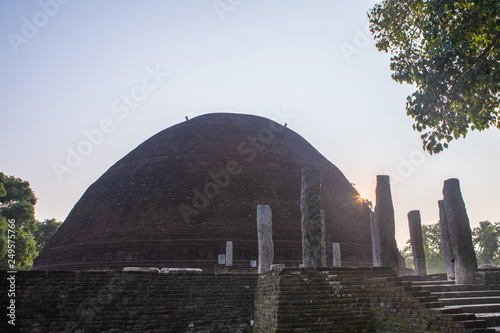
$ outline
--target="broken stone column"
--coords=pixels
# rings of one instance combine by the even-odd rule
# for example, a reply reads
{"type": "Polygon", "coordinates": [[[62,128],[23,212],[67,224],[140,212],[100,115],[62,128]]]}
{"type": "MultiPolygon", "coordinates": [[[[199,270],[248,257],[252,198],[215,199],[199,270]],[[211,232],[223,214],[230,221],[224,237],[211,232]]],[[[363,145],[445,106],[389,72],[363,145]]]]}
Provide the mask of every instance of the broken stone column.
{"type": "Polygon", "coordinates": [[[225,260],[225,255],[223,254],[219,254],[218,257],[218,264],[221,265],[225,265],[226,261],[225,260]]]}
{"type": "Polygon", "coordinates": [[[322,240],[322,245],[325,250],[326,251],[323,251],[322,263],[322,267],[326,267],[327,266],[326,247],[326,224],[325,213],[324,209],[321,209],[320,212],[321,216],[322,240]]]}
{"type": "Polygon", "coordinates": [[[333,254],[333,267],[341,267],[341,257],[340,244],[338,243],[334,243],[332,244],[333,254]]]}
{"type": "Polygon", "coordinates": [[[380,258],[380,239],[378,223],[376,222],[375,213],[371,211],[370,216],[371,235],[372,243],[373,265],[373,267],[380,267],[382,266],[380,258]]]}
{"type": "Polygon", "coordinates": [[[422,276],[427,275],[426,269],[424,248],[423,243],[420,210],[413,210],[408,213],[409,229],[413,255],[414,261],[415,271],[416,275],[422,276]]]}
{"type": "Polygon", "coordinates": [[[463,198],[461,193],[458,179],[453,178],[445,181],[443,189],[444,205],[445,212],[448,224],[448,228],[450,240],[454,256],[455,276],[455,280],[457,284],[471,284],[475,282],[475,277],[477,269],[477,262],[473,245],[472,240],[470,225],[463,198]]]}
{"type": "Polygon", "coordinates": [[[231,241],[227,241],[226,244],[226,254],[225,258],[226,266],[232,266],[233,264],[233,242],[231,241]]]}
{"type": "Polygon", "coordinates": [[[258,243],[258,273],[265,273],[269,271],[272,264],[273,264],[274,254],[273,236],[272,229],[272,211],[269,205],[257,205],[257,221],[258,243]]]}
{"type": "Polygon", "coordinates": [[[375,232],[379,238],[379,258],[381,267],[389,267],[395,269],[398,274],[399,269],[398,260],[398,251],[395,239],[395,224],[394,211],[390,186],[390,179],[388,175],[377,175],[376,198],[376,205],[374,211],[375,225],[376,227],[375,232]]]}
{"type": "Polygon", "coordinates": [[[452,258],[454,257],[452,247],[450,242],[449,233],[448,223],[444,206],[444,200],[439,200],[438,203],[440,224],[442,239],[444,254],[445,263],[446,269],[446,273],[449,280],[454,279],[455,274],[454,265],[452,258]]]}
{"type": "Polygon", "coordinates": [[[303,168],[301,172],[301,218],[302,240],[302,247],[303,267],[321,267],[325,250],[324,244],[322,242],[322,228],[320,206],[321,175],[319,170],[310,168],[303,168]]]}

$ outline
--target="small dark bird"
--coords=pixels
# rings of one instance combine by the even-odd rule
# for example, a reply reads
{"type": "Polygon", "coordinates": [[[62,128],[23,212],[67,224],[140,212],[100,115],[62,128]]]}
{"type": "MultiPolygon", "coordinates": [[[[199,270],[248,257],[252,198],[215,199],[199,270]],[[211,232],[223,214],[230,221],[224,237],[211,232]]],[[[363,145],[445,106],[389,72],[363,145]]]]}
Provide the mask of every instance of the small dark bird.
{"type": "Polygon", "coordinates": [[[284,127],[287,127],[287,123],[286,124],[285,122],[284,127]]]}
{"type": "Polygon", "coordinates": [[[186,121],[190,120],[189,119],[188,116],[185,116],[186,121]]]}

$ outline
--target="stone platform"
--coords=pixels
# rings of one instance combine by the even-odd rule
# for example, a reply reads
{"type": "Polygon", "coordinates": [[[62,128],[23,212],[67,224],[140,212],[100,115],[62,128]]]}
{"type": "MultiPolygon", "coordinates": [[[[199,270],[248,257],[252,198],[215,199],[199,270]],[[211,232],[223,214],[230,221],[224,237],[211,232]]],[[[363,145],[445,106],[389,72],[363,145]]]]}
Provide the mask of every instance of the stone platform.
{"type": "MultiPolygon", "coordinates": [[[[381,268],[276,268],[266,274],[238,273],[237,269],[217,273],[181,272],[166,274],[155,272],[110,272],[45,271],[17,272],[15,278],[16,327],[9,326],[2,319],[0,332],[62,332],[67,331],[90,332],[335,332],[459,332],[495,332],[499,330],[500,294],[500,270],[479,270],[475,285],[457,285],[446,280],[445,274],[422,277],[397,277],[392,270],[381,268]]],[[[9,284],[0,284],[3,306],[9,302],[8,294],[9,284]]],[[[5,282],[9,275],[3,270],[0,278],[5,282]]]]}

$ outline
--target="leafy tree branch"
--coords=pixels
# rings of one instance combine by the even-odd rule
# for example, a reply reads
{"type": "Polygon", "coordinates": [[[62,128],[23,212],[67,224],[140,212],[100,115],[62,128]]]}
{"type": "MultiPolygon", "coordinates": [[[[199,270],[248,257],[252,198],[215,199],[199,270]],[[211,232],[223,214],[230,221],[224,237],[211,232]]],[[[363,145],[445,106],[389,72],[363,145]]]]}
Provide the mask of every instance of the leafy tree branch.
{"type": "Polygon", "coordinates": [[[462,1],[438,0],[385,0],[372,8],[368,13],[377,48],[392,55],[390,65],[393,79],[400,83],[414,84],[417,90],[407,98],[406,111],[415,121],[413,128],[421,133],[424,149],[431,153],[438,153],[448,146],[451,141],[466,136],[469,130],[482,131],[491,127],[500,128],[500,2],[496,0],[462,1]]]}

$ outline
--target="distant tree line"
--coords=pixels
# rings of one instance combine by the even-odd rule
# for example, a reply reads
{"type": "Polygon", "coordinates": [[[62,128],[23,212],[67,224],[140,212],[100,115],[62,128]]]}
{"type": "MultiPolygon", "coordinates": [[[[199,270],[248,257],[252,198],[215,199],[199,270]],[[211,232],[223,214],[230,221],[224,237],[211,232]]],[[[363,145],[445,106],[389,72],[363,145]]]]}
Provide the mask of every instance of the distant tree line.
{"type": "Polygon", "coordinates": [[[31,269],[34,260],[42,250],[55,233],[62,223],[52,219],[47,219],[40,221],[35,221],[34,209],[37,199],[28,182],[13,176],[7,176],[2,172],[0,172],[0,270],[27,270],[31,269]]]}
{"type": "MultiPolygon", "coordinates": [[[[500,265],[500,256],[499,252],[500,246],[500,222],[481,221],[478,227],[472,228],[473,243],[475,247],[478,264],[485,264],[500,265]]],[[[439,222],[429,225],[423,225],[422,230],[423,242],[426,261],[426,266],[428,274],[445,273],[444,250],[441,235],[441,230],[439,222]]],[[[408,240],[402,252],[402,254],[405,259],[407,266],[413,268],[413,257],[412,253],[411,240],[408,240]]]]}

